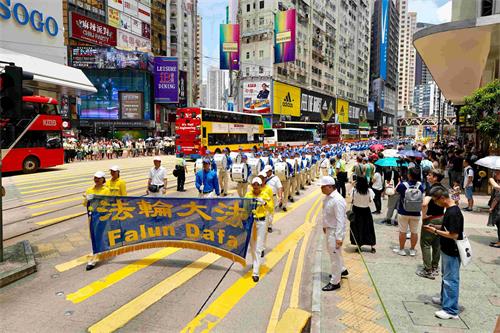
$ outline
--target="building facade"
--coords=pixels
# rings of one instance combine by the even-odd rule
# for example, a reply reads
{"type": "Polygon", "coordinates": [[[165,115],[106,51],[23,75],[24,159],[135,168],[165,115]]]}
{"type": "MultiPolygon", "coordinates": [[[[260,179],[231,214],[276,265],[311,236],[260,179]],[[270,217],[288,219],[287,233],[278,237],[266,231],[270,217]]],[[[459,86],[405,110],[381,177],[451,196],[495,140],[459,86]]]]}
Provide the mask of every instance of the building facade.
{"type": "Polygon", "coordinates": [[[203,38],[202,31],[202,17],[199,15],[197,15],[196,28],[196,38],[195,47],[196,53],[194,61],[195,69],[195,76],[196,86],[193,93],[193,104],[199,105],[200,101],[200,97],[202,80],[202,76],[203,68],[202,70],[203,58],[203,53],[202,42],[203,38]]]}
{"type": "Polygon", "coordinates": [[[408,0],[400,0],[399,5],[399,50],[398,73],[399,77],[398,86],[398,110],[406,110],[411,109],[411,105],[413,101],[413,94],[415,83],[415,73],[416,51],[412,43],[413,35],[417,27],[417,13],[413,12],[408,12],[408,0]]]}
{"type": "Polygon", "coordinates": [[[166,2],[161,0],[151,0],[151,33],[152,51],[155,55],[162,56],[167,56],[167,36],[166,13],[166,2]]]}
{"type": "Polygon", "coordinates": [[[226,82],[227,73],[215,67],[211,67],[206,74],[208,74],[206,87],[207,91],[206,107],[214,109],[225,109],[226,107],[228,88],[226,82]]]}

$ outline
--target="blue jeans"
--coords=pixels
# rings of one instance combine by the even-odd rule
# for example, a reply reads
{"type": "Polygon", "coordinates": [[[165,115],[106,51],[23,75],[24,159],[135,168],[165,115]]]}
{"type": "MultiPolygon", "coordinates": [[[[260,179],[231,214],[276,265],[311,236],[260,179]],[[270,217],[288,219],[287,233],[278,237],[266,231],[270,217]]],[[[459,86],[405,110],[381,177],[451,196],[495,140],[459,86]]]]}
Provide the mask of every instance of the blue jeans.
{"type": "Polygon", "coordinates": [[[459,293],[460,271],[460,258],[456,257],[450,256],[441,251],[442,274],[441,297],[441,301],[442,309],[448,313],[452,315],[458,315],[459,311],[458,305],[459,293]]]}

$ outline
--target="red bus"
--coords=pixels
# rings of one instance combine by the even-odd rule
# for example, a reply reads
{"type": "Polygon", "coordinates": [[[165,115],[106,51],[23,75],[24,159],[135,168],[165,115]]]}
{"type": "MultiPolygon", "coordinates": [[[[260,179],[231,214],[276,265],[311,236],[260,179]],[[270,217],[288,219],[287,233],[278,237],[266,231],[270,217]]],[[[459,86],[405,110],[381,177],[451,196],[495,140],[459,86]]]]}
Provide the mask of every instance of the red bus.
{"type": "Polygon", "coordinates": [[[52,98],[40,96],[23,96],[23,114],[18,117],[8,119],[4,118],[0,119],[0,126],[2,133],[1,139],[2,155],[2,172],[7,172],[22,171],[26,173],[32,173],[40,169],[64,164],[64,152],[62,142],[62,119],[58,111],[58,101],[52,98]]]}
{"type": "Polygon", "coordinates": [[[341,125],[339,124],[331,123],[327,123],[326,126],[326,133],[327,143],[330,144],[338,143],[342,140],[341,131],[341,125]]]}

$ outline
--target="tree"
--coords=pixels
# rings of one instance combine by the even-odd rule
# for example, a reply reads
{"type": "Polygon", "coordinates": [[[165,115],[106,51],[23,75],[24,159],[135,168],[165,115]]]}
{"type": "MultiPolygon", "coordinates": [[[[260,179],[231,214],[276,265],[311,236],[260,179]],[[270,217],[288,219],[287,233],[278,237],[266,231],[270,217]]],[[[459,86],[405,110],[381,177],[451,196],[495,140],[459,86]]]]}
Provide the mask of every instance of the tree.
{"type": "Polygon", "coordinates": [[[500,80],[497,79],[478,89],[473,93],[465,98],[465,105],[460,110],[460,114],[464,116],[471,122],[476,125],[476,130],[480,133],[481,137],[488,139],[494,143],[500,142],[500,80]]]}

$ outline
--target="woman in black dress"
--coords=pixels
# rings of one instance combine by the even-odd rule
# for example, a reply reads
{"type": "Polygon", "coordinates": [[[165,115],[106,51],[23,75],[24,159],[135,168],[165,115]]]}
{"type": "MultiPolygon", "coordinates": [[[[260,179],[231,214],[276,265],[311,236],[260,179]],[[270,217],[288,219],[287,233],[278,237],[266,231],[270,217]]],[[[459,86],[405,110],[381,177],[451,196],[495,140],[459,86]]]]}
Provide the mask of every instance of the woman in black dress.
{"type": "Polygon", "coordinates": [[[365,177],[357,179],[356,184],[351,193],[352,210],[354,214],[354,218],[350,225],[351,232],[350,235],[350,240],[352,245],[357,245],[360,251],[363,245],[371,245],[371,253],[375,253],[376,238],[375,233],[371,209],[370,207],[373,201],[375,194],[369,187],[368,182],[365,177]]]}

